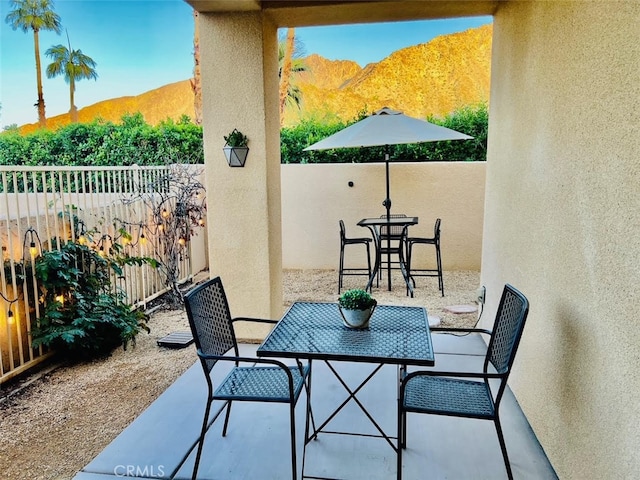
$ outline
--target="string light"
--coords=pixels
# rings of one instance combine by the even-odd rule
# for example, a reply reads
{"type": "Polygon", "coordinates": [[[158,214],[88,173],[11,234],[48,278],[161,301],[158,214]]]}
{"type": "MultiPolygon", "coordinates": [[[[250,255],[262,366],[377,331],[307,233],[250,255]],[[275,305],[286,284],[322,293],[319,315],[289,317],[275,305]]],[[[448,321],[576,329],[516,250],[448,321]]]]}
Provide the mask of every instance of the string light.
{"type": "Polygon", "coordinates": [[[12,326],[15,322],[15,320],[14,313],[12,309],[13,304],[19,300],[21,295],[13,299],[9,299],[1,292],[0,291],[0,296],[8,305],[6,317],[7,324],[12,326]]]}
{"type": "Polygon", "coordinates": [[[77,240],[79,244],[83,246],[87,244],[86,231],[86,227],[84,221],[80,220],[78,220],[77,225],[78,230],[79,228],[77,235],[77,240]]]}
{"type": "Polygon", "coordinates": [[[146,245],[147,241],[147,239],[143,232],[142,234],[141,232],[139,239],[140,244],[142,245],[146,245]]]}
{"type": "Polygon", "coordinates": [[[198,221],[199,226],[203,226],[205,225],[205,221],[201,216],[198,221]]]}
{"type": "Polygon", "coordinates": [[[182,246],[186,245],[186,237],[185,239],[182,235],[180,238],[179,236],[178,243],[182,246]]]}
{"type": "Polygon", "coordinates": [[[55,297],[56,301],[60,303],[62,305],[64,305],[64,295],[61,294],[55,297]]]}
{"type": "Polygon", "coordinates": [[[170,214],[170,213],[166,208],[162,210],[161,214],[163,218],[168,218],[170,214]]]}
{"type": "Polygon", "coordinates": [[[26,231],[24,236],[23,243],[23,261],[27,248],[27,241],[29,245],[28,249],[32,261],[37,257],[41,248],[41,243],[37,231],[33,227],[29,227],[26,231]]]}

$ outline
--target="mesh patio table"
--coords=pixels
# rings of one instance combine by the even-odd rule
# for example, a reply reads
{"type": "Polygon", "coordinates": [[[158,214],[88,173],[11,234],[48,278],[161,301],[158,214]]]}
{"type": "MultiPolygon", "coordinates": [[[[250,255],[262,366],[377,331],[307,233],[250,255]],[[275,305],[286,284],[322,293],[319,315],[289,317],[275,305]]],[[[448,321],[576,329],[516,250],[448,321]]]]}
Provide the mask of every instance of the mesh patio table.
{"type": "MultiPolygon", "coordinates": [[[[257,355],[261,357],[277,357],[324,361],[345,389],[349,395],[317,429],[312,417],[312,433],[305,436],[305,445],[317,436],[348,402],[353,400],[365,414],[380,434],[374,436],[384,438],[395,451],[398,446],[392,441],[397,439],[386,434],[373,417],[358,399],[356,395],[364,386],[385,365],[396,365],[403,370],[407,365],[424,366],[434,366],[435,360],[426,310],[420,307],[377,305],[367,329],[350,329],[342,324],[342,319],[337,303],[305,302],[296,302],[287,311],[257,350],[257,355]],[[356,388],[352,388],[344,381],[331,363],[336,361],[378,364],[371,374],[364,379],[356,388]]],[[[355,434],[350,432],[324,432],[333,433],[355,434]]]]}

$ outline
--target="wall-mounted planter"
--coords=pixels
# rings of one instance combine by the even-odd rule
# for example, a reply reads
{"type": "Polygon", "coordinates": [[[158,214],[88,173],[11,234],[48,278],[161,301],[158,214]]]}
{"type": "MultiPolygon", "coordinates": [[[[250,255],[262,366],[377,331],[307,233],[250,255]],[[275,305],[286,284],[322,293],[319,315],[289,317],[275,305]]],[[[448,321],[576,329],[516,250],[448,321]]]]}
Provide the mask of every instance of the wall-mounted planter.
{"type": "Polygon", "coordinates": [[[224,146],[223,150],[229,166],[232,167],[244,167],[249,150],[249,147],[236,147],[224,146]]]}

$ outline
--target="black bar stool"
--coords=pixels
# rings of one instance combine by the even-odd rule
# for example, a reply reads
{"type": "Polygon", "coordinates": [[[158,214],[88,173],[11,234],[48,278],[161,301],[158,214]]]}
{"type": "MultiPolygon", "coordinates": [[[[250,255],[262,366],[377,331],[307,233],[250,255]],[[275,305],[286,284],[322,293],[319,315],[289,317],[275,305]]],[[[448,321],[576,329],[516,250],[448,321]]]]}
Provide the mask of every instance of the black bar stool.
{"type": "Polygon", "coordinates": [[[444,288],[440,245],[440,230],[441,220],[439,217],[434,224],[434,235],[432,238],[416,237],[411,237],[407,238],[407,272],[415,288],[415,282],[414,277],[418,276],[431,277],[438,277],[438,287],[444,297],[444,288]],[[434,245],[436,252],[436,269],[412,269],[411,267],[413,246],[418,244],[427,245],[434,245]]]}
{"type": "Polygon", "coordinates": [[[367,277],[371,277],[371,271],[370,248],[369,246],[372,239],[367,237],[351,238],[347,238],[345,226],[343,220],[339,220],[340,230],[340,251],[339,276],[338,293],[340,293],[343,285],[343,277],[350,275],[366,275],[367,277]],[[357,244],[363,244],[366,246],[367,254],[367,268],[362,267],[352,268],[344,268],[344,257],[345,247],[348,245],[355,245],[357,244]]]}

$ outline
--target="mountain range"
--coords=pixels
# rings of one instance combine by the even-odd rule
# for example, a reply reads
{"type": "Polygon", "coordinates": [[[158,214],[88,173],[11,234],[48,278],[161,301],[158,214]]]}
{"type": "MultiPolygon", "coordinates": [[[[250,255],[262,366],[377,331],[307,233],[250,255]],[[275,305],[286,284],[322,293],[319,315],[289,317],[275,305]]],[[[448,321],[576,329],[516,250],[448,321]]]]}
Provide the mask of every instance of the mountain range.
{"type": "MultiPolygon", "coordinates": [[[[361,67],[351,60],[329,60],[316,54],[305,57],[306,71],[299,73],[294,80],[301,93],[302,101],[300,107],[289,105],[285,111],[284,125],[291,126],[305,119],[324,120],[351,120],[363,111],[371,112],[386,106],[419,118],[445,115],[462,106],[489,101],[492,24],[461,32],[437,37],[427,43],[407,47],[394,52],[379,62],[361,67]]],[[[194,119],[193,95],[189,78],[138,95],[108,99],[78,110],[79,122],[89,122],[98,117],[118,124],[125,113],[141,112],[147,123],[154,125],[167,118],[178,119],[184,114],[194,119]]],[[[55,129],[70,123],[69,113],[47,118],[48,129],[55,129]]],[[[21,133],[28,133],[37,129],[37,123],[20,126],[21,133]]]]}

